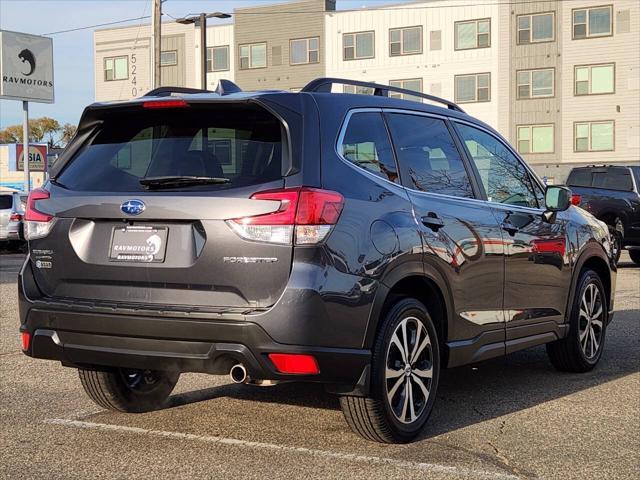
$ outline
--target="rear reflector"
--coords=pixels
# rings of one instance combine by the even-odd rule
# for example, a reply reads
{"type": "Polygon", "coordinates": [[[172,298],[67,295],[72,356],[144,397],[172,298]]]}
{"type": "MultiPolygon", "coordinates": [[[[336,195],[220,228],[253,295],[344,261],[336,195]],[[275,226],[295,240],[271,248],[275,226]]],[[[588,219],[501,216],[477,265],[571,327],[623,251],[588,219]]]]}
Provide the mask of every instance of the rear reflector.
{"type": "Polygon", "coordinates": [[[276,368],[280,373],[291,374],[305,374],[312,375],[319,374],[320,372],[316,359],[311,355],[295,354],[271,353],[268,356],[276,368]]]}
{"type": "Polygon", "coordinates": [[[31,337],[29,332],[21,332],[21,347],[23,351],[28,351],[30,346],[30,341],[31,337]]]}
{"type": "Polygon", "coordinates": [[[341,213],[344,203],[344,199],[341,194],[330,191],[304,187],[298,188],[273,190],[256,193],[250,197],[254,200],[280,201],[279,209],[267,214],[240,218],[227,221],[230,227],[241,237],[249,240],[282,244],[291,244],[294,239],[296,245],[306,245],[320,243],[325,238],[337,221],[341,213]]]}
{"type": "Polygon", "coordinates": [[[37,209],[37,202],[41,200],[48,200],[51,194],[46,190],[40,188],[31,191],[29,194],[24,218],[25,222],[25,239],[30,240],[46,237],[54,223],[54,217],[37,209]]]}
{"type": "Polygon", "coordinates": [[[174,108],[182,108],[190,106],[185,100],[161,100],[159,101],[151,101],[143,102],[143,108],[153,109],[174,108]]]}
{"type": "Polygon", "coordinates": [[[572,194],[571,199],[571,204],[575,206],[580,206],[582,200],[581,199],[581,195],[577,194],[572,194]]]}

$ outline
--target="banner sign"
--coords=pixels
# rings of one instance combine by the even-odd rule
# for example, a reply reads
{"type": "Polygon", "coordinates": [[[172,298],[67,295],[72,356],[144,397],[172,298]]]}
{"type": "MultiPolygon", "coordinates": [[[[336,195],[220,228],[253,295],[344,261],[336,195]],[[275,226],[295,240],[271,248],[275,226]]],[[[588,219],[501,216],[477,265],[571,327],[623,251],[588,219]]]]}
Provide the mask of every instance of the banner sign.
{"type": "MultiPolygon", "coordinates": [[[[37,172],[35,171],[45,172],[47,165],[47,152],[48,150],[47,145],[29,145],[29,168],[30,172],[37,172]]],[[[24,148],[22,144],[17,144],[16,149],[17,171],[24,171],[24,157],[23,152],[24,148]]]]}
{"type": "Polygon", "coordinates": [[[0,31],[0,98],[33,102],[54,103],[53,54],[52,38],[7,31],[0,31]]]}

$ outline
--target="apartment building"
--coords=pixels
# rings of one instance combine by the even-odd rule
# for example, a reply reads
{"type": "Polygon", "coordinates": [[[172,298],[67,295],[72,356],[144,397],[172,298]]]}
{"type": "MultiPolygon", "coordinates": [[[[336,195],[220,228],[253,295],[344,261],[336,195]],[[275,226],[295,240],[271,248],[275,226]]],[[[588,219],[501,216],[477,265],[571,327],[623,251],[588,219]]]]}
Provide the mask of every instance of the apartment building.
{"type": "MultiPolygon", "coordinates": [[[[220,77],[232,80],[244,89],[279,89],[297,91],[316,76],[336,76],[398,86],[452,99],[470,113],[500,130],[540,174],[555,182],[563,182],[572,166],[597,163],[640,163],[640,3],[636,0],[512,1],[507,3],[496,0],[477,2],[439,1],[413,2],[347,11],[337,10],[335,0],[307,0],[235,9],[232,23],[207,27],[207,88],[215,88],[220,77]]],[[[150,90],[150,29],[148,25],[95,31],[96,100],[129,99],[150,90]]],[[[200,43],[199,26],[163,23],[162,85],[200,87],[200,43]]],[[[368,93],[346,85],[344,93],[368,93]]]]}

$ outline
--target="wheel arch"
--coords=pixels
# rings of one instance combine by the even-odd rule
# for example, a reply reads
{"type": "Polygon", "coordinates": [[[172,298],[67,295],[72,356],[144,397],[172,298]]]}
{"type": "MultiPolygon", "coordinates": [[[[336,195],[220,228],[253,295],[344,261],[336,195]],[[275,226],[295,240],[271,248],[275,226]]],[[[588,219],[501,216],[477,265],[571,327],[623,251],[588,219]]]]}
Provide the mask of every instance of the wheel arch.
{"type": "Polygon", "coordinates": [[[578,258],[575,264],[573,273],[566,311],[566,321],[574,301],[577,285],[583,270],[588,269],[592,270],[598,274],[602,282],[605,289],[608,306],[610,310],[612,306],[612,291],[613,287],[611,267],[611,263],[604,252],[599,245],[597,246],[592,244],[583,251],[578,258]]]}

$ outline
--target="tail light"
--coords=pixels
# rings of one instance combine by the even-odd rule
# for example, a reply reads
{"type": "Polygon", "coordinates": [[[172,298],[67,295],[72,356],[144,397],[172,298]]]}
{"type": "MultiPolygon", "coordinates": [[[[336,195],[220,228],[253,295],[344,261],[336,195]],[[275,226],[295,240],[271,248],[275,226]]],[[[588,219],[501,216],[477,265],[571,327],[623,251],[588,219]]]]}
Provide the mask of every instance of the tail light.
{"type": "Polygon", "coordinates": [[[23,351],[28,351],[30,346],[30,344],[31,336],[29,332],[21,332],[21,347],[23,351]]]}
{"type": "Polygon", "coordinates": [[[577,194],[572,194],[571,199],[571,204],[575,206],[580,206],[582,199],[581,200],[581,195],[577,194]]]}
{"type": "Polygon", "coordinates": [[[186,101],[182,100],[161,100],[159,101],[151,101],[143,102],[143,108],[152,109],[177,108],[182,108],[190,106],[186,101]]]}
{"type": "Polygon", "coordinates": [[[313,375],[321,373],[316,360],[314,356],[303,354],[294,354],[270,353],[268,356],[276,368],[280,373],[291,374],[304,374],[313,375]]]}
{"type": "Polygon", "coordinates": [[[49,199],[50,195],[48,191],[43,189],[35,189],[29,193],[26,209],[24,230],[26,239],[31,240],[46,237],[49,233],[55,221],[54,217],[37,209],[37,201],[49,199]]]}
{"type": "Polygon", "coordinates": [[[344,203],[343,196],[335,192],[304,187],[300,188],[274,190],[256,193],[250,198],[256,200],[264,200],[279,201],[281,206],[275,211],[267,214],[240,218],[226,221],[228,225],[241,237],[248,240],[280,244],[311,245],[322,242],[336,223],[341,213],[344,203]]]}
{"type": "Polygon", "coordinates": [[[12,213],[9,218],[10,221],[13,222],[17,222],[22,221],[23,217],[23,215],[18,213],[12,213]]]}

